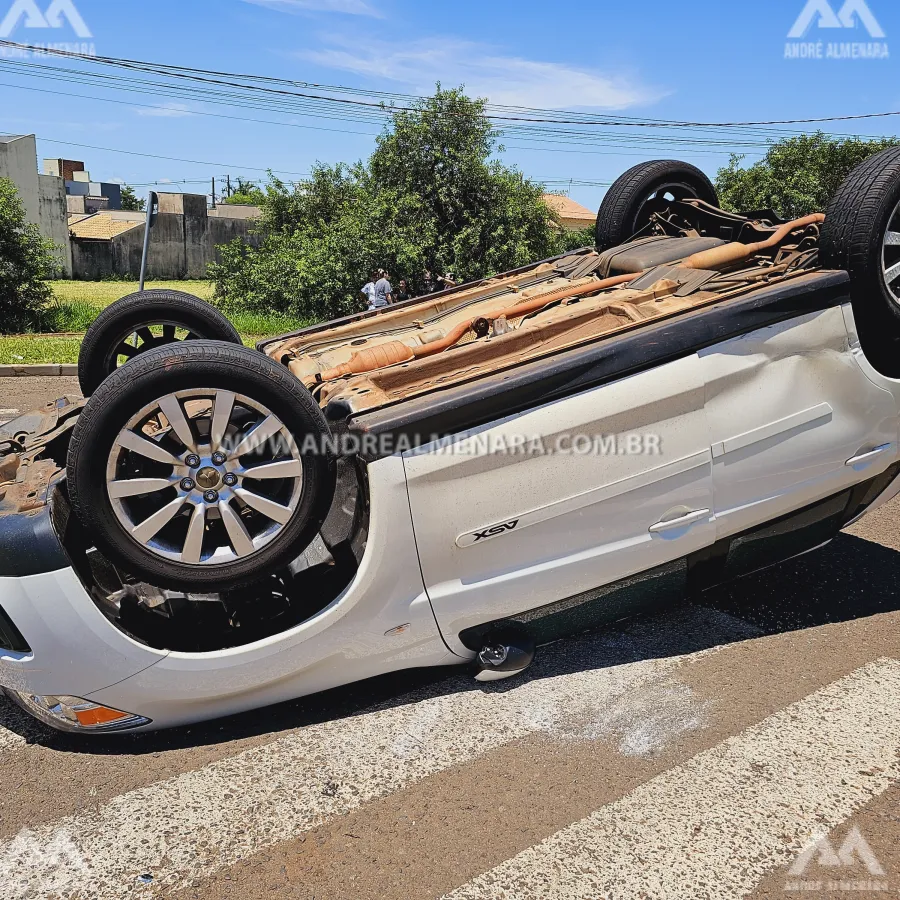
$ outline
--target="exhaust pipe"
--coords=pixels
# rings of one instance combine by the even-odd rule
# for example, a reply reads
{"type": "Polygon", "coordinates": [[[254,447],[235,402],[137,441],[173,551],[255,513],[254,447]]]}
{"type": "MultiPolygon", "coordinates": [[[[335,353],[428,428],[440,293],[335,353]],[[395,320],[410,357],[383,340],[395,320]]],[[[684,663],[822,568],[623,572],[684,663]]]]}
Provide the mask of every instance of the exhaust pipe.
{"type": "MultiPolygon", "coordinates": [[[[456,345],[482,317],[458,324],[443,338],[414,348],[400,341],[393,341],[354,354],[347,363],[320,373],[316,377],[317,382],[329,381],[345,376],[362,374],[382,368],[443,352],[456,345]]],[[[759,253],[777,246],[794,231],[825,221],[825,214],[817,213],[783,224],[765,241],[748,244],[733,242],[694,254],[678,264],[684,268],[718,270],[726,266],[746,260],[759,253]]],[[[612,277],[594,282],[590,281],[545,292],[518,305],[498,312],[493,317],[518,318],[557,302],[577,296],[591,296],[604,290],[631,282],[645,274],[641,272],[612,277]]]]}

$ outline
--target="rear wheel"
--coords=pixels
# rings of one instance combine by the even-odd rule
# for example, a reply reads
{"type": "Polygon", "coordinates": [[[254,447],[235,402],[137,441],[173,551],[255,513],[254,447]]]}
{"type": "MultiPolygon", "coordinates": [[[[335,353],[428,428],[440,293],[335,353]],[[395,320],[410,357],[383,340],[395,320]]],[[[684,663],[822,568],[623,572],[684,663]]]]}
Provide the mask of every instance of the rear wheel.
{"type": "Polygon", "coordinates": [[[322,526],[334,493],[334,463],[327,451],[328,424],[309,392],[281,366],[257,352],[216,342],[200,341],[150,351],[108,378],[89,400],[72,435],[68,460],[68,481],[73,508],[102,551],[126,571],[156,586],[201,593],[228,590],[251,584],[285,566],[299,556],[322,526]]]}
{"type": "Polygon", "coordinates": [[[596,233],[598,250],[602,251],[629,241],[646,228],[653,213],[661,211],[674,200],[699,199],[718,207],[718,199],[714,186],[703,172],[690,164],[673,160],[658,160],[638,164],[620,176],[608,190],[598,213],[596,233]]]}
{"type": "Polygon", "coordinates": [[[184,292],[163,289],[138,292],[122,298],[105,309],[92,324],[84,338],[79,356],[79,383],[84,396],[90,396],[111,373],[137,356],[159,347],[188,340],[205,339],[241,344],[240,336],[234,327],[221,312],[202,300],[184,292]]]}
{"type": "Polygon", "coordinates": [[[887,375],[900,374],[900,148],[890,148],[875,155],[856,168],[840,187],[828,207],[820,244],[820,261],[825,268],[844,269],[850,274],[853,311],[863,348],[874,364],[887,375]]]}

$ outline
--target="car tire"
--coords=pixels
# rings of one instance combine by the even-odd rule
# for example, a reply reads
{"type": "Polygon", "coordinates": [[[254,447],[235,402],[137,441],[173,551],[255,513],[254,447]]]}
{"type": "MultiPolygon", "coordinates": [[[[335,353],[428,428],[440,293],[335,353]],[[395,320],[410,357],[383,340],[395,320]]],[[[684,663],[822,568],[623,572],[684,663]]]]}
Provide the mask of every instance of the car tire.
{"type": "Polygon", "coordinates": [[[900,148],[890,148],[874,155],[854,169],[840,187],[828,206],[820,240],[820,262],[824,268],[845,270],[850,274],[853,312],[862,345],[872,362],[887,375],[900,375],[898,356],[900,349],[900,148]],[[896,272],[889,280],[888,271],[896,272]]]}
{"type": "MultiPolygon", "coordinates": [[[[335,463],[329,444],[330,428],[309,391],[282,366],[257,351],[220,342],[196,340],[151,350],[110,375],[88,401],[73,432],[67,460],[67,481],[72,508],[100,551],[125,572],[158,587],[193,593],[212,593],[249,586],[290,565],[312,541],[328,514],[335,490],[335,463]],[[272,441],[288,435],[293,454],[286,461],[302,466],[301,474],[270,482],[242,480],[238,487],[228,488],[220,480],[217,498],[207,503],[200,477],[211,463],[193,463],[189,472],[121,447],[124,434],[149,435],[133,422],[162,397],[168,402],[175,394],[193,435],[196,455],[211,456],[215,404],[222,394],[238,398],[228,408],[227,425],[237,414],[258,416],[245,435],[238,427],[233,459],[221,467],[222,472],[251,472],[248,456],[238,453],[260,422],[278,420],[284,430],[275,432],[272,441]],[[244,502],[249,484],[252,490],[281,486],[284,480],[297,502],[275,498],[289,512],[277,523],[244,502]],[[153,487],[152,493],[117,500],[113,486],[125,480],[151,478],[171,482],[168,488],[153,487]],[[130,526],[174,503],[178,513],[149,539],[130,526]],[[198,413],[187,411],[194,394],[216,397],[209,411],[205,440],[198,413]],[[195,513],[203,506],[197,559],[188,558],[187,550],[195,513]],[[231,530],[236,517],[251,543],[241,552],[231,530]],[[255,550],[255,520],[275,528],[255,550]],[[173,556],[161,546],[167,528],[176,535],[173,556]],[[194,492],[185,490],[185,480],[195,479],[194,492]],[[221,555],[220,537],[231,552],[221,555]],[[201,561],[204,546],[209,557],[201,561]]],[[[191,457],[189,443],[182,455],[173,419],[154,417],[149,422],[151,441],[174,457],[191,457]]],[[[227,447],[224,439],[215,446],[227,447]]]]}
{"type": "Polygon", "coordinates": [[[596,227],[596,247],[601,252],[627,242],[636,236],[648,224],[650,216],[664,198],[687,199],[699,199],[718,207],[718,196],[712,183],[701,170],[690,164],[673,160],[657,160],[636,165],[619,177],[607,191],[598,213],[596,227]]]}
{"type": "Polygon", "coordinates": [[[105,309],[92,324],[85,335],[79,355],[78,374],[81,391],[85,397],[91,396],[105,379],[117,369],[124,354],[116,354],[131,335],[156,326],[171,326],[161,334],[152,334],[152,340],[144,339],[136,346],[126,351],[135,358],[156,347],[177,342],[177,330],[187,331],[191,339],[205,339],[241,344],[240,336],[228,319],[217,309],[199,298],[181,291],[162,289],[137,292],[122,298],[105,309]],[[176,331],[171,333],[174,324],[176,331]]]}

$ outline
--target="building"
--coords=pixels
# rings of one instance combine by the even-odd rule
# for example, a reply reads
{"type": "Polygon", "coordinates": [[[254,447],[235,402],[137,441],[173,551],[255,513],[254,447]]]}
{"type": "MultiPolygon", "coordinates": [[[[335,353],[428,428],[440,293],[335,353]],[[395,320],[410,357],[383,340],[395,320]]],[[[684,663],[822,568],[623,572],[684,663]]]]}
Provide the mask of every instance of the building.
{"type": "Polygon", "coordinates": [[[61,271],[67,277],[72,277],[72,257],[67,223],[68,211],[64,178],[58,176],[39,174],[37,170],[36,140],[34,135],[0,135],[0,177],[9,179],[15,184],[24,207],[27,221],[38,225],[43,235],[53,241],[57,248],[61,271]]]}
{"type": "Polygon", "coordinates": [[[83,162],[63,159],[44,159],[44,174],[62,178],[65,184],[69,214],[95,213],[105,210],[122,210],[121,185],[115,183],[93,182],[83,162]]]}
{"type": "MultiPolygon", "coordinates": [[[[176,193],[159,193],[159,214],[152,230],[148,260],[148,277],[155,279],[201,279],[206,277],[209,264],[218,259],[218,246],[239,237],[252,246],[258,246],[262,238],[253,233],[253,225],[260,212],[256,207],[223,206],[208,210],[206,196],[176,193]]],[[[69,220],[72,242],[73,265],[76,279],[95,280],[111,276],[137,278],[140,272],[145,230],[145,214],[120,211],[104,211],[91,215],[72,215],[69,220]]]]}
{"type": "MultiPolygon", "coordinates": [[[[137,279],[141,267],[146,214],[121,211],[121,185],[94,181],[80,160],[44,159],[44,174],[38,174],[35,135],[19,136],[0,136],[0,177],[9,178],[16,186],[26,211],[27,220],[34,223],[58,246],[63,277],[91,280],[114,276],[137,279]]],[[[151,235],[148,276],[159,279],[206,278],[208,265],[218,258],[218,246],[239,237],[256,247],[262,239],[254,233],[253,225],[260,212],[256,207],[226,205],[208,210],[206,196],[175,193],[159,193],[159,215],[151,235]]]]}
{"type": "Polygon", "coordinates": [[[570,231],[583,230],[594,225],[598,214],[565,196],[556,194],[544,194],[542,198],[547,206],[556,212],[564,229],[570,231]]]}

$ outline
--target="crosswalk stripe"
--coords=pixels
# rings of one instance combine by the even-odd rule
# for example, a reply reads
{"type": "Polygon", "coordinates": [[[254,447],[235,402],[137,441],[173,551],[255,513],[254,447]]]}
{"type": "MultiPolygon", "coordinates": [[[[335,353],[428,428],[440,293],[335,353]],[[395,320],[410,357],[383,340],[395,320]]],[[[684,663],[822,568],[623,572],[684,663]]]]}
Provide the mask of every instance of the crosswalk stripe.
{"type": "Polygon", "coordinates": [[[611,738],[625,754],[639,754],[662,746],[675,735],[704,724],[705,707],[675,675],[684,662],[715,652],[715,646],[757,634],[756,629],[720,613],[693,609],[641,631],[615,632],[554,646],[543,652],[532,679],[508,688],[474,689],[469,678],[448,679],[421,700],[416,695],[356,717],[319,724],[164,782],[123,794],[101,807],[21,834],[0,846],[0,882],[21,892],[12,897],[74,895],[100,900],[129,895],[141,873],[154,875],[154,890],[204,877],[223,867],[456,764],[462,764],[518,738],[542,732],[564,739],[611,738]],[[694,639],[703,634],[709,649],[666,659],[659,651],[694,639]]]}
{"type": "Polygon", "coordinates": [[[900,777],[898,725],[900,718],[900,660],[881,659],[814,693],[713,748],[643,784],[632,793],[559,832],[447,895],[444,900],[525,900],[552,897],[556,900],[627,900],[647,896],[677,900],[745,897],[767,871],[796,857],[810,836],[833,828],[900,777]]]}
{"type": "Polygon", "coordinates": [[[0,753],[26,745],[26,739],[22,736],[0,725],[0,753]]]}

